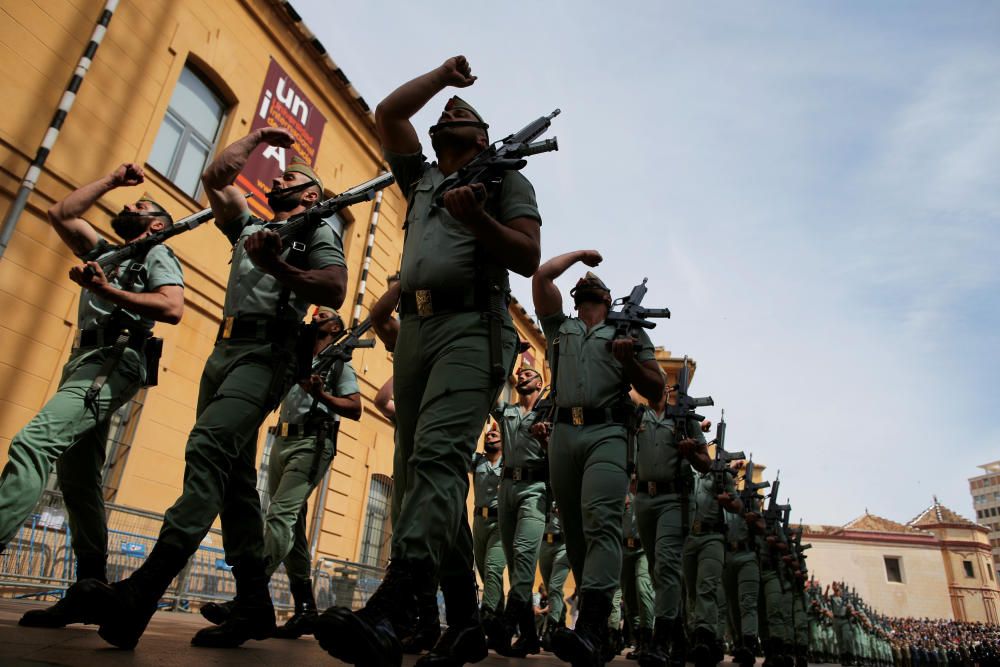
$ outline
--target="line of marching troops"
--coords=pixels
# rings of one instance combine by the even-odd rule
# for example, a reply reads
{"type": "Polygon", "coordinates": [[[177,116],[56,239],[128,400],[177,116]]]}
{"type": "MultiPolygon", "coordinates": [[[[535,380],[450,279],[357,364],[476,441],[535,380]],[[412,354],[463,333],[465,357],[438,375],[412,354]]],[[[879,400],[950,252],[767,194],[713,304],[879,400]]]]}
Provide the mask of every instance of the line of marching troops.
{"type": "MultiPolygon", "coordinates": [[[[767,665],[801,664],[812,657],[852,664],[889,664],[861,609],[835,591],[824,614],[824,598],[811,600],[800,529],[789,526],[790,506],[777,504],[777,479],[765,507],[749,463],[724,450],[724,420],[717,426],[713,458],[703,433],[711,428],[695,410],[706,401],[688,396],[687,361],[677,383],[668,387],[646,330],[664,313],[641,307],[642,285],[618,303],[600,278],[588,270],[570,291],[571,313],[554,281],[578,263],[594,268],[604,260],[597,250],[571,251],[541,262],[541,218],[533,187],[519,170],[528,156],[554,149],[554,140],[534,142],[557,112],[494,144],[480,112],[454,95],[428,133],[437,161],[427,160],[411,118],[442,90],[475,83],[468,60],[459,55],[393,90],[375,109],[375,128],[387,165],[408,203],[400,272],[371,310],[371,328],[393,354],[393,377],[375,402],[395,423],[391,553],[383,581],[361,608],[316,609],[310,576],[305,503],[335,457],[340,418],[360,419],[361,401],[349,354],[361,331],[347,332],[336,311],[343,303],[348,279],[341,238],[321,219],[332,210],[317,172],[303,162],[289,162],[267,193],[272,220],[254,217],[234,182],[253,152],[268,146],[292,148],[294,136],[278,126],[256,130],[217,153],[201,178],[216,226],[233,247],[217,340],[202,372],[194,424],[186,443],[182,493],[167,511],[155,545],[140,567],[120,582],[107,581],[107,530],[101,479],[110,416],[142,387],[155,384],[160,341],[151,334],[155,323],[178,324],[184,310],[182,266],[160,236],[177,228],[163,206],[144,196],[114,215],[112,230],[127,243],[115,247],[83,217],[109,191],[143,183],[142,166],[130,163],[75,191],[48,210],[52,228],[81,261],[68,276],[81,287],[77,337],[56,393],[12,440],[0,481],[0,554],[32,513],[53,469],[58,470],[77,566],[77,581],[55,605],[25,613],[20,625],[53,628],[75,623],[97,624],[100,637],[118,649],[135,649],[163,597],[218,517],[236,585],[235,599],[200,609],[210,623],[190,640],[198,648],[235,648],[248,641],[313,635],[331,656],[362,667],[400,667],[404,651],[420,652],[419,667],[450,667],[479,662],[493,651],[522,658],[546,648],[573,667],[598,667],[614,656],[627,632],[641,666],[715,665],[729,648],[740,665],[751,665],[762,650],[767,665]],[[525,363],[516,371],[516,402],[497,402],[503,382],[514,373],[519,341],[509,312],[509,271],[531,277],[533,306],[547,340],[551,387],[544,393],[540,373],[525,363]],[[270,505],[262,512],[255,465],[259,429],[270,411],[281,408],[267,465],[270,505]],[[296,612],[278,628],[269,588],[271,575],[284,564],[296,612]],[[539,635],[532,589],[540,567],[549,606],[539,635]],[[575,622],[566,625],[561,587],[573,571],[575,622]],[[831,620],[838,642],[819,641],[822,615],[831,620]],[[475,448],[491,415],[494,426],[480,455],[475,448]],[[471,466],[475,500],[472,523],[467,516],[471,466]],[[446,610],[443,630],[436,600],[440,589],[446,610]],[[317,306],[311,327],[302,326],[310,304],[317,306]],[[511,586],[501,589],[505,565],[511,586]]],[[[389,180],[378,182],[333,198],[347,205],[389,180]]]]}

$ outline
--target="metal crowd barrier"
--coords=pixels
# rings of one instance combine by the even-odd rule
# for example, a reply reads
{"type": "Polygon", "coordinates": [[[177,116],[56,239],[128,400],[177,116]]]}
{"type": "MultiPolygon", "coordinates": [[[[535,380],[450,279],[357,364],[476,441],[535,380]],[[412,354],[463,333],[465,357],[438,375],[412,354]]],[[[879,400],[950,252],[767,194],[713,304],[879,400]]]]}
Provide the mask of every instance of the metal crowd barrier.
{"type": "MultiPolygon", "coordinates": [[[[67,588],[75,582],[76,564],[70,541],[70,533],[61,493],[46,490],[32,514],[0,555],[0,597],[51,599],[61,598],[67,588]]],[[[225,601],[235,597],[235,581],[225,560],[220,529],[212,529],[184,569],[174,580],[161,601],[161,606],[185,611],[210,601],[225,601]]],[[[108,503],[108,579],[113,582],[127,577],[143,563],[155,544],[163,518],[161,514],[108,503]]],[[[351,562],[323,558],[315,564],[313,572],[314,594],[321,609],[335,604],[360,608],[382,580],[383,570],[351,562]]],[[[270,587],[276,611],[290,611],[293,607],[286,574],[282,565],[271,578],[270,587]]]]}

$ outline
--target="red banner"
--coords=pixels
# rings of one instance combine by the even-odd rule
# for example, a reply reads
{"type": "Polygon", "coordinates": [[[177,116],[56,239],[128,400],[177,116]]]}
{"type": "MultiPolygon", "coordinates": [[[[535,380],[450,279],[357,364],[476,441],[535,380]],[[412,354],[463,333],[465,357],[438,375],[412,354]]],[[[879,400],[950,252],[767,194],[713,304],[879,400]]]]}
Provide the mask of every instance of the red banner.
{"type": "Polygon", "coordinates": [[[326,120],[319,110],[272,57],[251,126],[251,131],[267,126],[287,129],[295,137],[296,143],[289,149],[272,146],[263,146],[254,151],[236,182],[239,187],[252,195],[248,202],[253,213],[265,219],[271,219],[272,213],[267,205],[265,192],[270,189],[273,179],[279,176],[289,165],[293,156],[297,154],[314,167],[317,154],[326,120]]]}

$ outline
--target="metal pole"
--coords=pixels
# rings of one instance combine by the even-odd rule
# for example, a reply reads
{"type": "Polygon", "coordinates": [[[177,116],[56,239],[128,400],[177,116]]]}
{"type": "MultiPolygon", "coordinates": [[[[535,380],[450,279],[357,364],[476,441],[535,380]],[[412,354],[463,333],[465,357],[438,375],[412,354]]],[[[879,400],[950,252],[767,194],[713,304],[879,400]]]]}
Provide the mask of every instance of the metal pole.
{"type": "Polygon", "coordinates": [[[330,482],[330,477],[332,462],[331,462],[315,495],[312,529],[309,541],[310,555],[310,562],[315,561],[318,548],[318,544],[322,529],[322,521],[325,510],[325,504],[330,482]]]}
{"type": "Polygon", "coordinates": [[[103,39],[112,16],[120,0],[107,0],[93,33],[64,92],[52,121],[23,179],[14,200],[3,221],[0,231],[0,259],[1,261],[12,237],[20,216],[26,205],[29,195],[34,189],[48,155],[57,139],[62,126],[74,102],[85,75],[89,70],[98,47],[103,39]]]}
{"type": "Polygon", "coordinates": [[[371,262],[371,256],[380,213],[380,208],[383,196],[383,191],[379,190],[376,195],[372,214],[370,224],[362,272],[354,309],[352,320],[352,328],[358,326],[360,319],[363,299],[365,294],[368,274],[371,262]]]}

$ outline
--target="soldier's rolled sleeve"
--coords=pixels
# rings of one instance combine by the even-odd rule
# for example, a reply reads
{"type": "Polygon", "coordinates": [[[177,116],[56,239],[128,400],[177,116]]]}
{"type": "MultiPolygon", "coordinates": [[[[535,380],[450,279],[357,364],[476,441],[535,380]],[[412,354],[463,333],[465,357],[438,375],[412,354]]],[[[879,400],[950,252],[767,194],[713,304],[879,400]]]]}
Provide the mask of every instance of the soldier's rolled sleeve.
{"type": "Polygon", "coordinates": [[[184,287],[183,271],[179,262],[172,251],[164,245],[156,245],[147,253],[145,265],[147,270],[148,278],[147,290],[152,291],[164,286],[173,285],[184,287]]]}
{"type": "Polygon", "coordinates": [[[506,223],[514,219],[523,217],[535,219],[541,224],[541,217],[538,208],[534,189],[530,181],[519,172],[515,171],[509,173],[504,177],[501,192],[499,212],[500,218],[497,222],[506,223]]]}
{"type": "Polygon", "coordinates": [[[342,244],[340,239],[328,224],[320,224],[313,233],[308,251],[308,261],[310,269],[321,269],[333,266],[346,267],[342,244]]]}
{"type": "Polygon", "coordinates": [[[359,393],[360,391],[355,370],[350,364],[344,364],[343,369],[333,390],[333,394],[338,397],[344,397],[359,393]]]}
{"type": "Polygon", "coordinates": [[[655,361],[655,354],[654,347],[650,339],[644,330],[640,330],[638,335],[639,347],[637,354],[637,359],[641,362],[655,361]]]}
{"type": "Polygon", "coordinates": [[[567,319],[567,315],[562,312],[558,312],[539,318],[539,320],[546,338],[550,345],[556,337],[563,322],[567,319]]]}
{"type": "Polygon", "coordinates": [[[426,158],[420,150],[416,152],[407,154],[397,153],[383,149],[383,154],[394,177],[396,183],[405,197],[409,197],[414,184],[419,180],[428,165],[426,158]]]}
{"type": "Polygon", "coordinates": [[[243,228],[251,221],[251,215],[248,209],[232,219],[220,224],[219,228],[227,238],[231,244],[235,245],[239,239],[243,228]]]}

